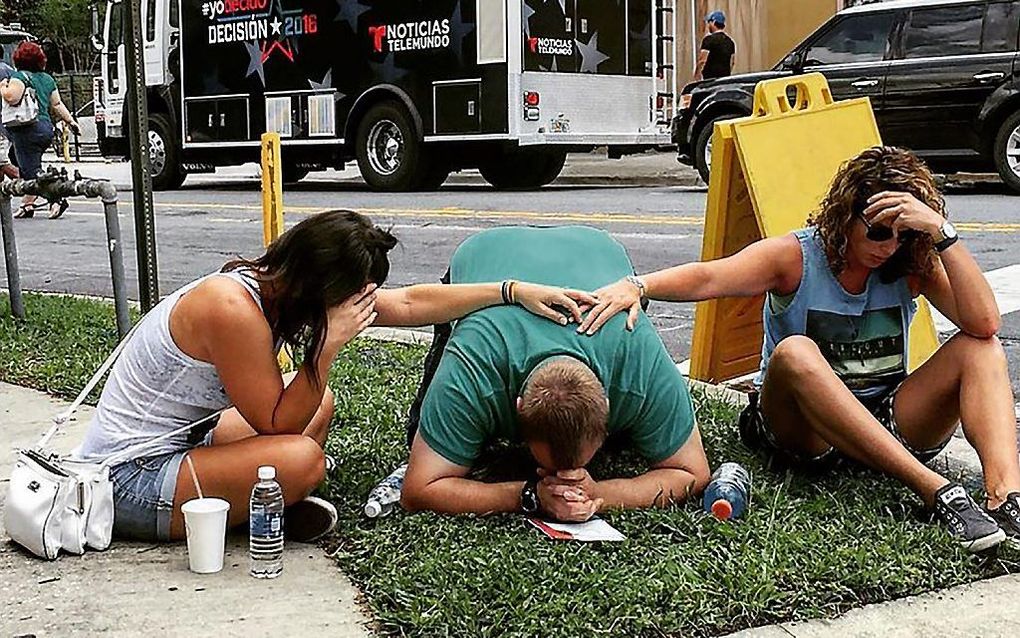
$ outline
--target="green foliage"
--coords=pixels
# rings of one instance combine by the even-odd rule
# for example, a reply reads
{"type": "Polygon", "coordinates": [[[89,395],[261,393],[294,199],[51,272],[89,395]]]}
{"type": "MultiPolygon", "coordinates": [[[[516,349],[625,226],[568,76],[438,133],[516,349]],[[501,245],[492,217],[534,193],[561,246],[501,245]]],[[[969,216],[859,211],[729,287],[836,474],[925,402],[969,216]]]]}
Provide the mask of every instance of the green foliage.
{"type": "MultiPolygon", "coordinates": [[[[339,565],[361,589],[380,633],[397,636],[706,636],[780,621],[832,616],[853,607],[929,591],[1020,570],[1020,552],[1003,548],[995,558],[967,556],[939,527],[920,518],[916,499],[895,482],[858,469],[818,477],[770,470],[738,443],[734,408],[696,396],[697,413],[712,466],[729,459],[744,463],[754,474],[752,505],[745,519],[728,525],[704,515],[696,503],[655,511],[614,512],[605,517],[628,537],[624,543],[587,545],[547,541],[516,516],[450,517],[396,513],[379,521],[364,520],[359,512],[369,488],[406,457],[403,423],[418,381],[425,349],[360,339],[342,352],[330,378],[337,400],[337,419],[326,447],[340,462],[320,491],[339,506],[340,529],[330,542],[339,565]]],[[[28,321],[13,322],[4,297],[0,295],[0,379],[73,397],[117,341],[111,306],[91,301],[28,295],[28,321]]],[[[639,460],[628,454],[600,455],[590,468],[595,478],[641,472],[639,460]]],[[[524,457],[519,448],[505,444],[497,451],[524,457]]],[[[509,471],[527,473],[527,463],[509,471]]]]}
{"type": "Polygon", "coordinates": [[[58,64],[61,70],[87,70],[93,57],[90,41],[91,31],[90,10],[91,0],[0,0],[0,23],[20,22],[24,29],[42,41],[52,43],[53,47],[47,48],[50,55],[54,55],[59,59],[50,61],[51,70],[58,64]]]}

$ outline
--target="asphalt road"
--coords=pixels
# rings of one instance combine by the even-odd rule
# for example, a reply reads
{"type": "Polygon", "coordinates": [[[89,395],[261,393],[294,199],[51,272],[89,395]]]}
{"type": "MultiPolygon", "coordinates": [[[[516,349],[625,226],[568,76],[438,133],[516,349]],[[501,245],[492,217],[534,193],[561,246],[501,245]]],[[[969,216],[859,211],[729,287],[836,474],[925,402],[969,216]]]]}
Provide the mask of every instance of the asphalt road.
{"type": "MultiPolygon", "coordinates": [[[[379,224],[391,228],[401,242],[391,255],[391,285],[435,281],[445,270],[449,257],[460,241],[479,230],[500,225],[533,224],[545,225],[584,224],[606,229],[627,247],[639,273],[700,258],[706,193],[697,189],[678,187],[549,187],[533,193],[499,193],[482,184],[446,187],[435,193],[373,194],[354,181],[318,181],[314,178],[284,193],[288,225],[310,214],[331,208],[352,208],[368,214],[379,224]]],[[[255,256],[261,249],[261,203],[258,182],[255,178],[194,176],[182,191],[156,194],[159,277],[163,295],[200,275],[214,271],[236,254],[255,256]]],[[[99,202],[77,200],[62,220],[18,220],[15,227],[24,289],[99,295],[112,295],[104,223],[99,202]]],[[[1000,187],[987,185],[952,191],[947,198],[952,218],[961,225],[966,243],[985,271],[1020,263],[1020,197],[1013,197],[1000,187]]],[[[693,321],[693,304],[653,304],[648,310],[676,361],[687,359],[693,321]]],[[[1006,316],[1001,335],[1009,353],[1014,392],[1020,392],[1020,312],[1006,316]]],[[[130,193],[121,193],[121,216],[132,297],[137,295],[130,193]]]]}

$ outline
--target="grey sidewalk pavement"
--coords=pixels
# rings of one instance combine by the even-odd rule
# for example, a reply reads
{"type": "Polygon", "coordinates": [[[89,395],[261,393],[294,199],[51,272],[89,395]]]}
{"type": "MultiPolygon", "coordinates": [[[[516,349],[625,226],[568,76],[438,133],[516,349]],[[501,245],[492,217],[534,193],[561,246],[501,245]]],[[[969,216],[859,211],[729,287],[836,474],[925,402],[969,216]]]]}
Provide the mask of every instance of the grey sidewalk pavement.
{"type": "MultiPolygon", "coordinates": [[[[372,635],[366,627],[368,620],[355,603],[358,592],[330,558],[317,546],[293,543],[286,545],[283,575],[272,581],[252,579],[247,572],[247,537],[233,532],[228,536],[225,569],[219,574],[195,575],[188,570],[185,544],[157,545],[118,541],[106,552],[88,552],[83,556],[63,555],[52,563],[30,556],[9,540],[0,524],[0,636],[72,637],[102,634],[112,636],[235,636],[248,638],[285,636],[359,638],[372,635]]],[[[12,447],[34,444],[67,403],[37,391],[0,382],[0,511],[4,502],[13,458],[12,447]]],[[[92,411],[86,405],[55,441],[56,448],[67,451],[79,441],[92,411]]]]}
{"type": "MultiPolygon", "coordinates": [[[[665,186],[706,187],[694,169],[678,163],[674,152],[652,152],[626,156],[620,159],[608,159],[604,149],[590,153],[576,153],[568,155],[567,163],[555,184],[566,185],[665,186]]],[[[84,177],[110,179],[122,191],[131,187],[130,166],[125,162],[112,162],[99,158],[83,158],[82,162],[66,164],[50,153],[45,159],[45,166],[67,167],[69,174],[78,169],[84,177]]],[[[189,176],[184,185],[213,184],[218,181],[259,180],[259,165],[251,163],[240,166],[219,168],[215,174],[197,174],[189,176]]],[[[310,174],[303,182],[363,183],[356,164],[352,162],[343,171],[329,170],[310,174]]],[[[476,170],[466,170],[451,175],[446,183],[450,185],[484,185],[485,181],[476,170]]]]}

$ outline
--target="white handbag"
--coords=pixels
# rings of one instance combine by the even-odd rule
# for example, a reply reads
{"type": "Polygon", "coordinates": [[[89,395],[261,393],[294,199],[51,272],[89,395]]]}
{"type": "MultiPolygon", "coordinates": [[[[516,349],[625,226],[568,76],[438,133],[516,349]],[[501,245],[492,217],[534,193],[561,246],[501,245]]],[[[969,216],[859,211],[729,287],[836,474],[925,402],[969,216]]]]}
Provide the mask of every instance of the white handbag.
{"type": "Polygon", "coordinates": [[[114,517],[114,502],[110,468],[137,455],[157,443],[187,431],[211,417],[206,417],[114,454],[100,461],[80,461],[47,449],[48,443],[61,426],[70,418],[108,370],[133,334],[133,329],[117,346],[69,408],[54,418],[54,424],[34,447],[17,451],[16,461],[10,478],[4,514],[4,525],[10,538],[41,558],[55,560],[61,550],[80,555],[88,548],[102,551],[110,546],[114,517]]]}
{"type": "MultiPolygon", "coordinates": [[[[5,100],[0,100],[2,104],[0,111],[0,121],[5,127],[14,128],[28,125],[37,121],[39,114],[40,107],[36,91],[30,80],[25,83],[25,89],[20,100],[15,104],[10,104],[5,100]]],[[[26,73],[26,77],[31,77],[26,73]]]]}

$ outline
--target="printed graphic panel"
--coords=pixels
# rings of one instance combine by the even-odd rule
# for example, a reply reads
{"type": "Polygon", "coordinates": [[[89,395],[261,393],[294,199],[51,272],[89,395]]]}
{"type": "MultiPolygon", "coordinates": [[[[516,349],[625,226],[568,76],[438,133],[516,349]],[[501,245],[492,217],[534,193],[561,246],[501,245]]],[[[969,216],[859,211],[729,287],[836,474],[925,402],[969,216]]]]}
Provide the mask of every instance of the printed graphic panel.
{"type": "Polygon", "coordinates": [[[578,53],[578,70],[583,73],[612,74],[626,74],[627,57],[626,53],[627,39],[627,12],[625,0],[577,0],[577,18],[575,26],[575,42],[578,53]]]}
{"type": "MultiPolygon", "coordinates": [[[[403,88],[419,106],[426,121],[431,121],[431,81],[477,76],[475,29],[475,0],[431,0],[422,3],[405,0],[182,0],[183,87],[185,96],[251,95],[251,139],[257,139],[266,120],[263,95],[268,92],[334,91],[339,121],[344,121],[355,99],[374,84],[387,83],[403,88]]],[[[293,137],[307,137],[306,124],[293,137]]]]}
{"type": "Polygon", "coordinates": [[[575,34],[575,7],[574,0],[524,0],[522,7],[522,22],[524,33],[524,71],[576,72],[577,68],[575,34]]]}

